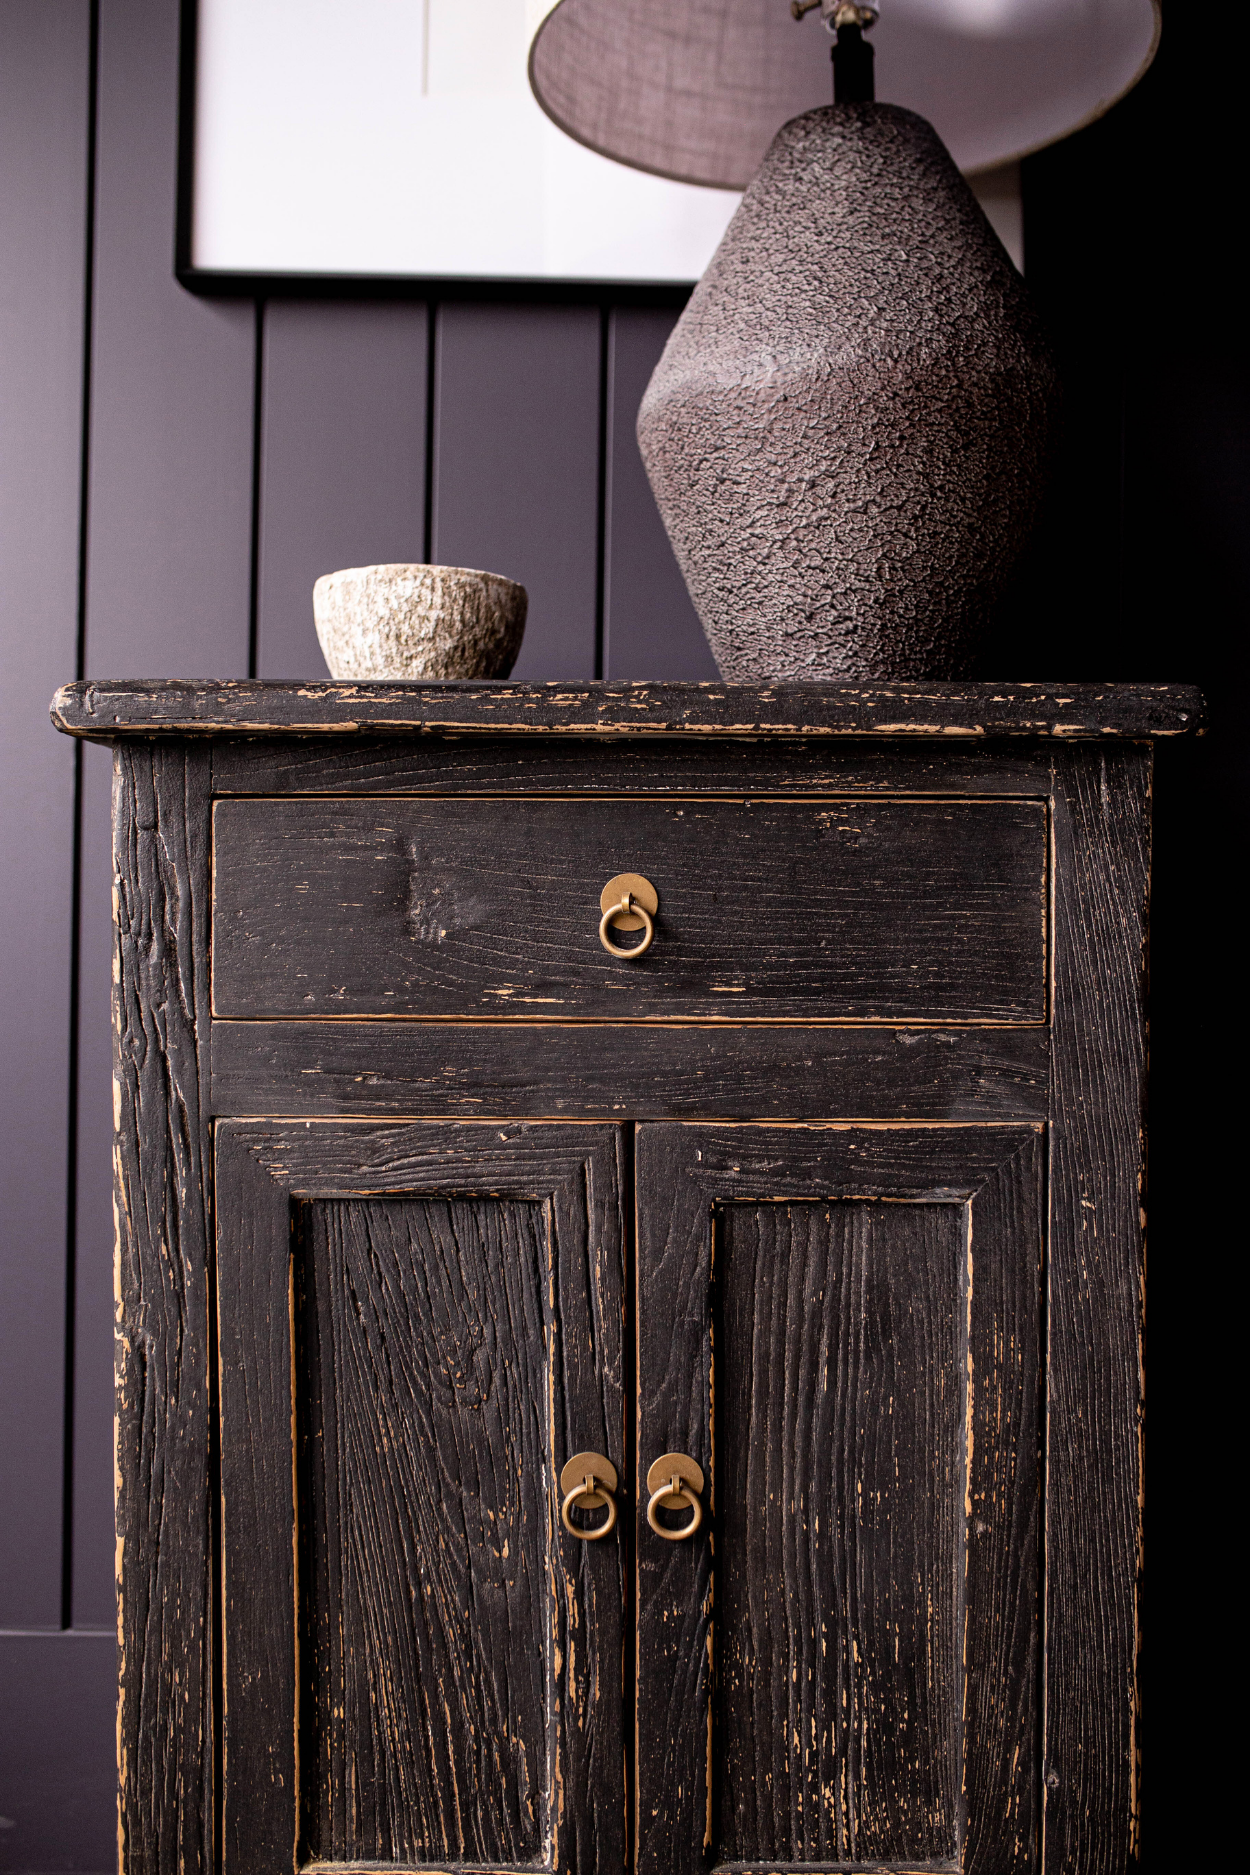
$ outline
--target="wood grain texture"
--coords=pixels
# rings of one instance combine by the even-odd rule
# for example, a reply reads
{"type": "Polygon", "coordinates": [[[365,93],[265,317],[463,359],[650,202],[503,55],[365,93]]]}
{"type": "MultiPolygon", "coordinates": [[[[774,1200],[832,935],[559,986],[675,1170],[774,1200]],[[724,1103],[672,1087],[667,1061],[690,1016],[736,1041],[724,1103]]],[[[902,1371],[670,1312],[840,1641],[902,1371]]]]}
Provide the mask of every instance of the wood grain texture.
{"type": "Polygon", "coordinates": [[[237,1139],[232,1127],[214,1128],[220,1429],[222,1706],[219,1718],[221,1766],[221,1865],[224,1875],[286,1875],[296,1863],[299,1781],[297,1746],[299,1668],[296,1587],[297,1560],[292,1380],[292,1222],[289,1196],[237,1139]]]}
{"type": "Polygon", "coordinates": [[[302,1595],[306,1613],[300,1770],[305,1854],[319,1862],[464,1860],[487,1864],[542,1862],[551,1824],[546,1639],[551,1524],[546,1219],[538,1202],[475,1199],[314,1199],[303,1202],[296,1279],[296,1395],[301,1444],[302,1595]]]}
{"type": "Polygon", "coordinates": [[[716,1577],[714,1607],[715,1860],[754,1862],[955,1861],[959,1816],[959,1606],[955,1588],[963,1561],[965,1215],[960,1204],[724,1204],[715,1214],[716,1577]]]}
{"type": "MultiPolygon", "coordinates": [[[[638,1129],[638,1451],[640,1480],[659,1451],[689,1451],[709,1475],[710,1538],[664,1546],[639,1522],[638,1857],[641,1870],[697,1870],[718,1857],[764,1865],[859,1866],[882,1853],[883,1831],[899,1829],[886,1852],[894,1866],[959,1866],[976,1875],[1037,1867],[1035,1744],[1040,1696],[1037,1673],[1041,1187],[1040,1128],[646,1125],[638,1129]],[[856,1632],[839,1631],[834,1576],[838,1470],[810,1482],[794,1461],[799,1450],[837,1453],[837,1423],[866,1440],[855,1496],[873,1464],[888,1479],[907,1413],[926,1428],[920,1449],[957,1451],[949,1492],[928,1490],[933,1468],[914,1462],[918,1494],[902,1491],[873,1536],[857,1511],[856,1632]],[[849,1647],[861,1704],[909,1673],[908,1723],[935,1689],[923,1736],[879,1773],[891,1792],[870,1815],[855,1811],[836,1767],[842,1741],[821,1739],[820,1713],[844,1717],[837,1646],[849,1647]],[[925,1658],[906,1651],[896,1609],[899,1656],[873,1639],[873,1583],[890,1579],[924,1606],[925,1658]],[[924,1291],[908,1258],[950,1247],[927,1321],[949,1321],[943,1355],[902,1356],[924,1317],[907,1314],[924,1291]],[[837,1362],[838,1333],[877,1348],[875,1375],[908,1369],[884,1424],[858,1371],[837,1362]],[[854,1232],[891,1248],[873,1257],[849,1313],[835,1308],[830,1277],[855,1269],[854,1232]],[[902,1561],[916,1542],[949,1565],[919,1571],[902,1561]],[[914,1217],[916,1209],[950,1209],[955,1232],[914,1217]],[[713,1688],[708,1646],[739,1683],[713,1688]],[[803,1502],[825,1492],[826,1515],[803,1526],[803,1502]],[[968,1452],[965,1375],[970,1369],[973,1442],[968,1452]],[[734,1281],[735,1233],[749,1274],[734,1281]],[[762,1295],[758,1320],[748,1320],[746,1294],[762,1295]]],[[[894,1752],[906,1728],[886,1723],[846,1741],[862,1794],[865,1745],[894,1752]]]]}
{"type": "Polygon", "coordinates": [[[836,684],[756,687],[709,684],[579,684],[559,683],[388,685],[114,681],[64,685],[51,701],[52,722],[67,733],[91,736],[177,731],[188,733],[340,734],[373,728],[478,733],[560,733],[580,735],[878,736],[1137,738],[1190,733],[1201,728],[1202,695],[1188,685],[1072,685],[904,684],[870,687],[836,684]]]}
{"type": "Polygon", "coordinates": [[[1046,1213],[1046,1152],[1038,1129],[984,1178],[971,1203],[968,1438],[963,1648],[964,1661],[963,1868],[965,1875],[1022,1875],[1041,1867],[1041,1651],[1044,1324],[1043,1263],[1046,1213]]]}
{"type": "Polygon", "coordinates": [[[1108,750],[1066,754],[1055,762],[1055,1013],[1049,1288],[1045,1864],[1051,1875],[1078,1868],[1082,1875],[1116,1875],[1136,1863],[1138,1798],[1137,1599],[1141,1554],[1141,1474],[1145,919],[1149,884],[1149,754],[1108,750]]]}
{"type": "Polygon", "coordinates": [[[207,1155],[207,905],[209,846],[209,768],[206,751],[155,744],[117,751],[114,802],[117,967],[114,987],[116,1140],[117,1312],[116,1353],[117,1556],[121,1599],[118,1726],[120,1863],[124,1875],[209,1875],[214,1867],[211,1533],[209,1490],[209,1304],[211,1173],[207,1155]]]}
{"type": "Polygon", "coordinates": [[[1029,801],[714,802],[239,800],[217,803],[214,819],[213,997],[215,1014],[230,1017],[406,1015],[509,1018],[814,1017],[870,1020],[1039,1021],[1045,1017],[1045,809],[1029,801]],[[642,871],[660,893],[655,944],[637,962],[611,958],[598,940],[599,896],[603,883],[624,869],[642,871]]]}
{"type": "Polygon", "coordinates": [[[573,1449],[597,1449],[623,1465],[621,1136],[617,1127],[225,1122],[217,1127],[225,1642],[225,1865],[256,1875],[291,1866],[299,1823],[296,1784],[303,1790],[304,1853],[444,1865],[532,1864],[584,1875],[624,1862],[621,1546],[577,1543],[556,1530],[555,1476],[573,1449]],[[293,1422],[303,1435],[299,1548],[305,1637],[297,1647],[293,1422]]]}
{"type": "Polygon", "coordinates": [[[528,739],[520,763],[515,739],[509,736],[439,737],[364,734],[339,743],[318,737],[223,737],[213,741],[214,792],[221,795],[447,793],[488,793],[494,795],[707,793],[736,796],[778,792],[1009,795],[1049,796],[1050,772],[1048,748],[1017,740],[966,739],[944,744],[922,739],[840,740],[797,737],[711,740],[696,737],[574,739],[553,735],[528,739]]]}
{"type": "Polygon", "coordinates": [[[1045,1119],[1049,1098],[1048,1031],[1044,1027],[944,1029],[750,1025],[621,1025],[585,1029],[580,1025],[217,1021],[212,1030],[213,1105],[219,1115],[368,1113],[639,1118],[817,1119],[835,1112],[848,1119],[986,1120],[1045,1119]]]}
{"type": "Polygon", "coordinates": [[[426,559],[424,535],[428,316],[424,304],[271,300],[264,306],[257,608],[257,669],[264,678],[324,677],[327,669],[315,632],[311,590],[317,577],[341,568],[426,559]]]}

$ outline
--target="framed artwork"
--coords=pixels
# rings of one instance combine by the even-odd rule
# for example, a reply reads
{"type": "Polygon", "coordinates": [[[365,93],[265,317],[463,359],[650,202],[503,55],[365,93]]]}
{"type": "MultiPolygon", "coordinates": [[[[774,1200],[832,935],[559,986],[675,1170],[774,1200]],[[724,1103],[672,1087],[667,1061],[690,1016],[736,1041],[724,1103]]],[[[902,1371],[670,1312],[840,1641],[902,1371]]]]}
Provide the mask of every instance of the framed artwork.
{"type": "Polygon", "coordinates": [[[178,273],[187,286],[228,292],[258,282],[306,290],[322,281],[337,291],[345,280],[410,289],[415,282],[550,291],[553,283],[684,289],[702,273],[740,198],[732,192],[674,182],[623,167],[575,143],[546,118],[529,92],[528,46],[550,0],[190,0],[184,11],[178,273]]]}

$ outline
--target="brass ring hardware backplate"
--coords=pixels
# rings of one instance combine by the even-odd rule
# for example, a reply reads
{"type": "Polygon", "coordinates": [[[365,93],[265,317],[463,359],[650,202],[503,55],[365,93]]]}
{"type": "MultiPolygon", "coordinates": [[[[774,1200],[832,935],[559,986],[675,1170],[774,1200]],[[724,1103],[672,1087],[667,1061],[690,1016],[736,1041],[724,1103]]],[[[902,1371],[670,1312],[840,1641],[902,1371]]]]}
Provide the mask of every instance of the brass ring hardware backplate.
{"type": "Polygon", "coordinates": [[[601,1454],[582,1451],[566,1461],[560,1475],[560,1490],[562,1495],[561,1520],[568,1534],[585,1541],[596,1541],[608,1535],[617,1523],[616,1491],[619,1480],[614,1465],[601,1454]],[[592,1527],[578,1527],[571,1522],[570,1512],[574,1505],[585,1512],[606,1507],[608,1514],[603,1523],[592,1527]]]}
{"type": "Polygon", "coordinates": [[[626,873],[614,876],[601,891],[600,902],[602,915],[599,926],[599,938],[603,946],[612,956],[630,960],[638,958],[649,949],[654,937],[654,916],[658,910],[658,895],[654,886],[641,875],[626,873]],[[642,930],[644,934],[640,943],[628,948],[613,944],[609,931],[621,932],[642,930]]]}
{"type": "Polygon", "coordinates": [[[700,1497],[704,1487],[704,1475],[698,1464],[685,1454],[667,1453],[656,1460],[649,1469],[646,1482],[650,1494],[647,1510],[648,1525],[656,1534],[670,1541],[680,1541],[692,1536],[702,1523],[703,1515],[700,1497]],[[668,1528],[659,1523],[656,1512],[662,1507],[675,1510],[687,1506],[692,1512],[691,1521],[677,1528],[668,1528]]]}

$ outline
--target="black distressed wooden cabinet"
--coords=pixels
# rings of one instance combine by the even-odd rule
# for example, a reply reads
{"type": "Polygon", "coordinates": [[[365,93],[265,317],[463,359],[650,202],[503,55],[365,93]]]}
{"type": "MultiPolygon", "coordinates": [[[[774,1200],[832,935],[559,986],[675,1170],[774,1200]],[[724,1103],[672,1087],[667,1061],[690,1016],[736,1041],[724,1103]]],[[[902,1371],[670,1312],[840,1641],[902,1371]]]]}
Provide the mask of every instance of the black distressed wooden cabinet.
{"type": "Polygon", "coordinates": [[[1151,739],[1197,727],[1196,693],[1168,687],[538,687],[94,683],[58,694],[59,726],[115,743],[121,1861],[125,1871],[278,1875],[302,1866],[687,1874],[719,1867],[1111,1875],[1136,1859],[1136,1605],[1139,1558],[1145,938],[1151,739]],[[601,1453],[620,1473],[617,1529],[588,1541],[561,1526],[560,1470],[575,1451],[601,1453]],[[626,870],[656,886],[655,942],[639,958],[612,958],[599,942],[600,888],[626,870]],[[651,1462],[674,1451],[702,1468],[701,1528],[648,1504],[651,1462]]]}

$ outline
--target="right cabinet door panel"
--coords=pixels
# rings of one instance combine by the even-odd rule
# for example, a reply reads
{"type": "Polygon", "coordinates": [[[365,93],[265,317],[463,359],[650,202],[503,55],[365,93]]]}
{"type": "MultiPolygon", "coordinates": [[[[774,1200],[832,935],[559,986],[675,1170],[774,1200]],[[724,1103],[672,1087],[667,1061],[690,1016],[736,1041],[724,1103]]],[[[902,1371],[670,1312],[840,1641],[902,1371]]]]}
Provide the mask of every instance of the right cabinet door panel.
{"type": "Polygon", "coordinates": [[[1044,1156],[1041,1128],[655,1125],[638,1130],[638,1621],[638,1866],[667,1875],[725,1864],[800,1869],[946,1869],[984,1875],[1035,1869],[1038,1860],[1041,1290],[1044,1156]],[[705,1471],[705,1526],[690,1539],[666,1542],[646,1525],[644,1479],[654,1457],[686,1451],[705,1471]]]}

